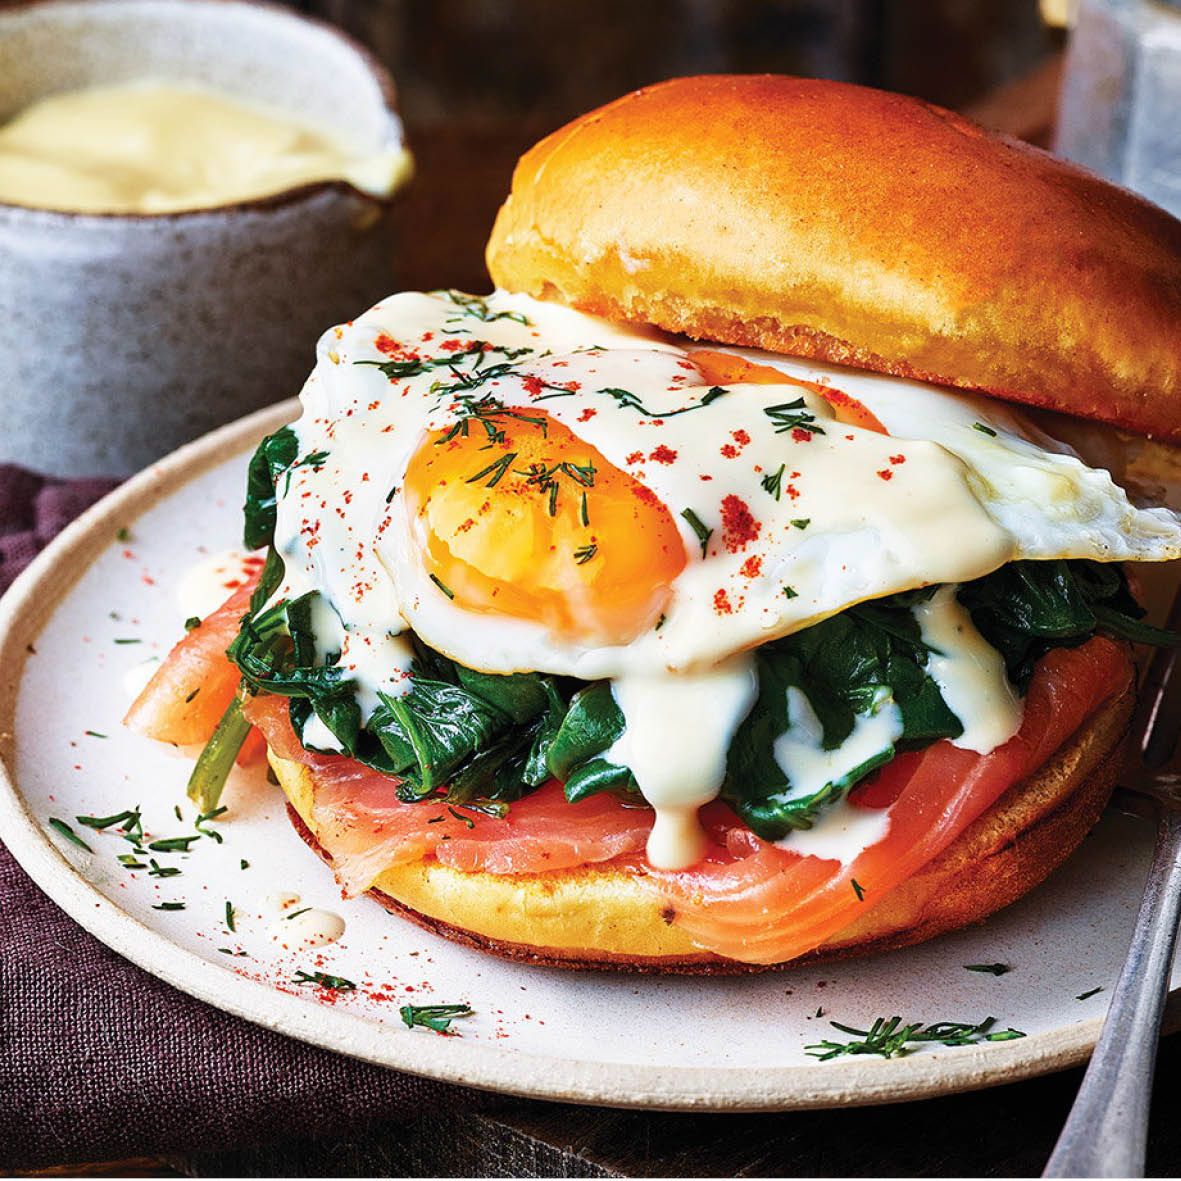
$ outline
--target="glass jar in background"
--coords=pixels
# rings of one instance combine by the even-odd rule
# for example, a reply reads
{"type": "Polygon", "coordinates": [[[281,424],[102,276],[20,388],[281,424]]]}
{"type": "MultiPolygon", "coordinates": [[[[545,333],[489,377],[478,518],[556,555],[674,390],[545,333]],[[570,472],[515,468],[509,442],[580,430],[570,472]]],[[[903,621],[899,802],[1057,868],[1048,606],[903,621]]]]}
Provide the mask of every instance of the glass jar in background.
{"type": "Polygon", "coordinates": [[[1181,0],[1081,0],[1067,55],[1055,151],[1138,192],[1177,215],[1181,215],[1181,0]]]}

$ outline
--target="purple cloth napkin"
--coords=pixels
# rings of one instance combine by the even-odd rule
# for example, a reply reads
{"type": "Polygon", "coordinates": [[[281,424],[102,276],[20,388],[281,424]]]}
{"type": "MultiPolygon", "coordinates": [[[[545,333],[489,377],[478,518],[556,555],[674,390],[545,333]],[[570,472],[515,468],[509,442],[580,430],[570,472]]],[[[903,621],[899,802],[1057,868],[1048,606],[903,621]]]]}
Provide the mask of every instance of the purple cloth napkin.
{"type": "MultiPolygon", "coordinates": [[[[0,844],[0,1146],[0,1171],[261,1144],[293,1135],[348,1134],[376,1121],[413,1118],[425,1111],[486,1109],[498,1102],[494,1097],[370,1066],[291,1040],[217,1011],[140,971],[80,928],[39,891],[0,844]]],[[[12,466],[0,465],[0,590],[4,590],[44,544],[78,513],[115,485],[109,480],[52,481],[12,466]]]]}
{"type": "Polygon", "coordinates": [[[0,463],[0,593],[5,591],[45,544],[80,513],[116,486],[117,481],[106,479],[87,479],[67,481],[47,478],[21,468],[0,463]]]}

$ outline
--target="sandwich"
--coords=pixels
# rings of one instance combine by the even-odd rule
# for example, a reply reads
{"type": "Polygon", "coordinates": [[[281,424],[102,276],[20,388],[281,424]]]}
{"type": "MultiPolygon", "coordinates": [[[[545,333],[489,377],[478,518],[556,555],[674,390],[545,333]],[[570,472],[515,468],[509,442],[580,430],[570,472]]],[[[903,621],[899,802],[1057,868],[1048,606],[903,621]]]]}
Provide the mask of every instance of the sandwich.
{"type": "Polygon", "coordinates": [[[1176,638],[1144,621],[1136,568],[1181,557],[1181,519],[1166,507],[1145,507],[1045,429],[1044,409],[1101,424],[1107,436],[1181,441],[1181,225],[1160,209],[1063,162],[914,99],[837,83],[781,77],[684,78],[637,91],[558,130],[522,157],[486,249],[493,294],[402,292],[322,336],[298,420],[262,441],[246,472],[245,547],[266,557],[258,574],[182,639],[127,715],[132,728],[177,745],[204,741],[189,793],[209,811],[236,756],[262,742],[293,822],[349,895],[365,894],[436,933],[501,955],[555,966],[686,973],[735,972],[897,948],[982,919],[1035,887],[1074,850],[1102,812],[1117,774],[1135,698],[1134,652],[1176,638]]]}

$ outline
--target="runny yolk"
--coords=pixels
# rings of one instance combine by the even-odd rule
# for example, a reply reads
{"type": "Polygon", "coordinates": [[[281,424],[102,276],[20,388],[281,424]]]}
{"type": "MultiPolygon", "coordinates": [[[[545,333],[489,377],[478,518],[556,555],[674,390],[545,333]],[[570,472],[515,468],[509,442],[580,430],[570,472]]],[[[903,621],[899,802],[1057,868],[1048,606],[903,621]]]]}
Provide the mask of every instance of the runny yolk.
{"type": "Polygon", "coordinates": [[[688,354],[706,382],[719,385],[744,383],[757,384],[788,384],[803,387],[824,398],[831,406],[838,422],[884,434],[889,433],[879,419],[860,401],[841,391],[819,383],[793,378],[772,366],[759,364],[734,355],[707,350],[694,350],[688,354]]]}
{"type": "Polygon", "coordinates": [[[402,489],[424,566],[464,609],[539,622],[557,634],[584,643],[625,643],[656,624],[669,601],[671,584],[687,563],[685,545],[669,511],[648,488],[612,464],[560,422],[529,409],[527,419],[498,414],[493,425],[504,437],[490,443],[486,430],[471,422],[468,434],[439,432],[428,435],[409,463],[402,489]]]}

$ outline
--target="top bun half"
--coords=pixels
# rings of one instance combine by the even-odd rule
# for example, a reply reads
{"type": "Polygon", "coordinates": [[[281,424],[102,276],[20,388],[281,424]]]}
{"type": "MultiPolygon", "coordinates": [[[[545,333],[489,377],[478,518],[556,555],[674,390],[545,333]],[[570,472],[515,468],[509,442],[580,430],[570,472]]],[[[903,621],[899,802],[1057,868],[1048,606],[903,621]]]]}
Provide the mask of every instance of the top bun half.
{"type": "Polygon", "coordinates": [[[540,142],[521,159],[487,247],[488,268],[497,285],[611,318],[653,325],[696,338],[781,352],[973,390],[1109,423],[1144,434],[1181,442],[1181,223],[1158,207],[1061,160],[916,99],[840,83],[775,76],[709,76],[678,79],[637,91],[576,120],[540,142]]]}

